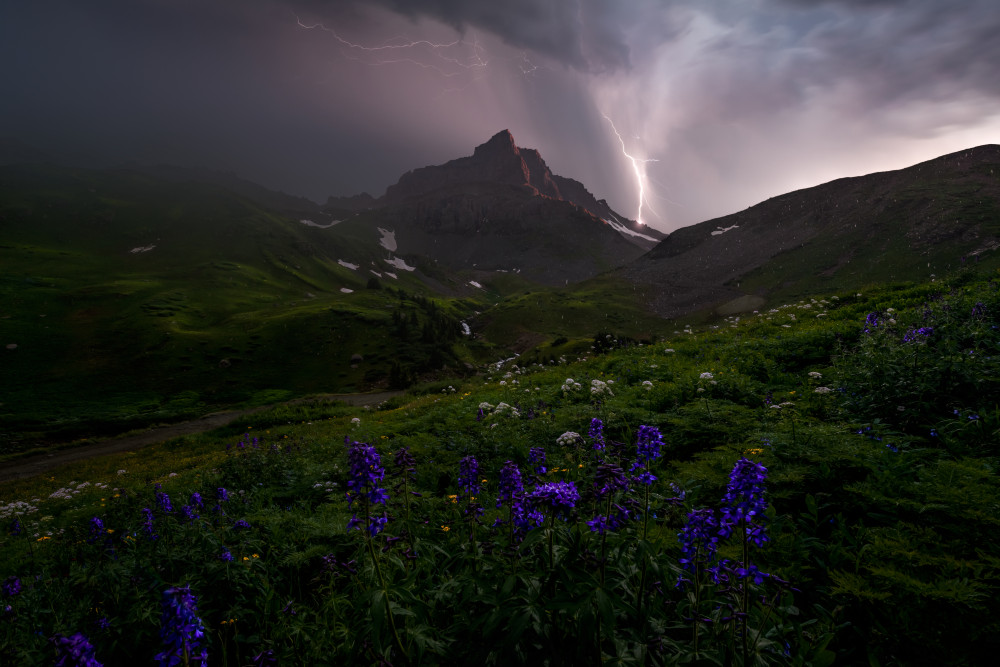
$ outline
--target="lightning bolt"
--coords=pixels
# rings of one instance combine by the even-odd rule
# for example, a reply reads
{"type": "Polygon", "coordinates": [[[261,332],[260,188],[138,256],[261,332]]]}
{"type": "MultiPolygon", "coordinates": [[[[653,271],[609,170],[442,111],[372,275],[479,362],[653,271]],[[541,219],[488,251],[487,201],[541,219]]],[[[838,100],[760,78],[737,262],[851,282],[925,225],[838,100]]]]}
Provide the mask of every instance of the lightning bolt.
{"type": "Polygon", "coordinates": [[[638,204],[636,221],[641,224],[645,224],[642,218],[642,214],[644,206],[650,210],[655,216],[655,211],[650,207],[645,197],[646,186],[648,181],[645,168],[646,164],[652,162],[658,162],[659,160],[653,158],[643,159],[634,157],[627,152],[625,143],[621,135],[615,126],[614,122],[605,114],[601,114],[610,125],[621,146],[622,151],[626,158],[631,162],[638,186],[638,204]]]}
{"type": "Polygon", "coordinates": [[[431,70],[446,78],[472,74],[474,80],[490,64],[486,57],[486,52],[474,35],[472,42],[460,39],[449,42],[434,42],[427,40],[419,40],[407,41],[405,37],[398,36],[379,46],[369,46],[350,41],[339,34],[335,29],[328,27],[321,22],[306,24],[296,16],[296,22],[300,28],[310,30],[319,30],[329,33],[347,51],[344,55],[350,59],[373,66],[379,66],[404,63],[431,70]],[[452,55],[456,49],[465,49],[467,54],[462,58],[452,55]]]}

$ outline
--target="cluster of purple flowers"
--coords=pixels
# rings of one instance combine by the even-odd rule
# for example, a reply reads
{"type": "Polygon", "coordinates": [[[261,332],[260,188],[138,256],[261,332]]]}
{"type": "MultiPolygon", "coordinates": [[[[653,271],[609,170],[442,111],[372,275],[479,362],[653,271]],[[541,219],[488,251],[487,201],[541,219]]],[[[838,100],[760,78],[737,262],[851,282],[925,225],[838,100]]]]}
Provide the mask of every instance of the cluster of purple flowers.
{"type": "Polygon", "coordinates": [[[143,531],[148,535],[149,539],[156,539],[157,537],[153,524],[153,511],[147,507],[142,509],[143,517],[143,531]]]}
{"type": "Polygon", "coordinates": [[[461,459],[459,465],[459,486],[470,496],[477,495],[481,492],[481,488],[478,471],[479,465],[475,457],[471,456],[466,456],[461,459]]]}
{"type": "Polygon", "coordinates": [[[9,576],[4,582],[0,588],[2,591],[4,597],[12,597],[20,593],[22,589],[21,583],[19,578],[15,576],[9,576]]]}
{"type": "Polygon", "coordinates": [[[495,507],[500,508],[504,503],[512,507],[517,500],[521,497],[524,492],[524,488],[520,471],[517,465],[513,462],[508,460],[501,469],[500,474],[498,495],[495,507]]]}
{"type": "Polygon", "coordinates": [[[603,430],[604,426],[602,420],[593,417],[588,433],[588,437],[592,440],[592,448],[596,451],[604,450],[606,445],[603,430]]]}
{"type": "Polygon", "coordinates": [[[862,333],[870,334],[881,326],[882,322],[879,312],[872,312],[867,315],[864,328],[862,333]]]}
{"type": "Polygon", "coordinates": [[[168,494],[161,491],[156,491],[156,501],[161,511],[168,514],[173,512],[171,500],[168,494]]]}
{"type": "Polygon", "coordinates": [[[59,634],[49,638],[49,642],[53,644],[57,651],[55,667],[102,667],[102,663],[96,659],[94,648],[83,634],[78,632],[69,637],[59,634]]]}
{"type": "Polygon", "coordinates": [[[654,427],[643,425],[639,427],[637,438],[637,449],[636,460],[631,469],[632,471],[643,470],[635,477],[635,481],[644,484],[649,485],[657,479],[649,470],[650,463],[661,456],[661,448],[664,444],[659,430],[654,427]]]}
{"type": "MultiPolygon", "coordinates": [[[[713,565],[719,542],[728,538],[738,530],[742,531],[742,538],[760,548],[769,540],[764,523],[764,515],[767,505],[764,495],[767,471],[764,466],[745,458],[740,458],[731,472],[726,492],[721,501],[721,509],[717,517],[711,509],[701,509],[690,512],[682,532],[677,535],[682,545],[680,563],[682,568],[697,575],[699,571],[708,571],[716,583],[722,582],[731,573],[741,579],[750,578],[759,583],[769,576],[758,569],[754,564],[747,562],[731,563],[726,561],[713,565]]],[[[678,581],[679,587],[687,582],[683,578],[678,581]]]]}
{"type": "Polygon", "coordinates": [[[756,546],[761,547],[768,539],[763,523],[767,503],[763,496],[767,471],[765,467],[744,457],[739,460],[732,470],[726,493],[723,498],[720,521],[720,537],[728,538],[735,526],[743,525],[746,535],[756,546]]]}
{"type": "MultiPolygon", "coordinates": [[[[359,498],[365,498],[365,511],[369,514],[368,519],[369,523],[368,530],[372,537],[380,533],[388,520],[386,516],[378,517],[370,515],[370,506],[378,504],[385,504],[389,497],[387,491],[380,486],[385,474],[380,456],[374,447],[365,443],[353,442],[348,452],[349,476],[347,483],[348,489],[347,495],[348,507],[353,506],[354,501],[359,498]]],[[[348,523],[348,530],[361,527],[356,513],[348,523]]]]}
{"type": "Polygon", "coordinates": [[[228,501],[229,497],[228,492],[224,487],[218,487],[216,493],[217,502],[212,511],[218,514],[225,515],[225,512],[222,506],[222,503],[228,501]]]}
{"type": "Polygon", "coordinates": [[[547,473],[546,462],[546,453],[543,447],[534,447],[529,450],[529,463],[535,464],[534,471],[536,475],[541,475],[547,473]]]}
{"type": "Polygon", "coordinates": [[[557,481],[559,482],[548,482],[537,485],[527,498],[531,505],[536,508],[546,507],[550,509],[553,515],[568,514],[571,509],[575,507],[580,498],[580,494],[572,482],[557,481]]]}
{"type": "Polygon", "coordinates": [[[207,649],[202,646],[205,635],[205,630],[201,620],[197,615],[196,600],[188,585],[167,589],[163,595],[160,637],[167,648],[155,657],[161,667],[173,667],[177,665],[197,665],[207,667],[208,661],[207,649]]]}
{"type": "Polygon", "coordinates": [[[93,517],[89,523],[90,528],[87,542],[92,543],[103,536],[105,532],[105,527],[102,520],[97,517],[93,517]]]}
{"type": "Polygon", "coordinates": [[[918,341],[922,338],[927,338],[933,334],[933,327],[923,327],[915,328],[911,327],[903,336],[903,342],[908,343],[918,341]]]}
{"type": "Polygon", "coordinates": [[[719,526],[713,510],[709,508],[695,509],[687,515],[687,521],[682,531],[678,536],[680,540],[682,556],[679,560],[682,568],[697,575],[698,571],[714,561],[719,540],[718,531],[719,526]]]}

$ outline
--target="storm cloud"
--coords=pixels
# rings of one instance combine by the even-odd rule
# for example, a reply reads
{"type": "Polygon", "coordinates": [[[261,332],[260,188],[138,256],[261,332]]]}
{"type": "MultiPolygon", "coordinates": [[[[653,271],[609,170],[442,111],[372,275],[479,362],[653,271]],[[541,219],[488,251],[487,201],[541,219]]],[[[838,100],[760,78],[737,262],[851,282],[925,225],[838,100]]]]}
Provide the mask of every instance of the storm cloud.
{"type": "Polygon", "coordinates": [[[665,231],[744,208],[768,197],[838,177],[900,167],[974,145],[997,142],[1000,131],[1000,9],[993,0],[942,2],[931,0],[514,0],[502,3],[489,0],[111,0],[83,3],[66,0],[41,0],[0,7],[1,132],[61,159],[104,165],[132,160],[186,164],[229,170],[266,185],[319,200],[366,190],[378,196],[406,170],[463,156],[500,129],[509,128],[520,145],[538,148],[556,173],[576,178],[629,217],[637,216],[637,185],[630,155],[644,173],[652,212],[642,217],[665,231]]]}

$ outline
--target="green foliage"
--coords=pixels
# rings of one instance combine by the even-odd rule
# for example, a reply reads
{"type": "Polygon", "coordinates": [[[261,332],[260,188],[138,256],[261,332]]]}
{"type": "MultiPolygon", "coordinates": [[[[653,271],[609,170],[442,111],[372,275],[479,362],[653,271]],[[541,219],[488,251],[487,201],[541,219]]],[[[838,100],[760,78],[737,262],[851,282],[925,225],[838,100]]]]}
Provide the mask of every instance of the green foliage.
{"type": "MultiPolygon", "coordinates": [[[[994,284],[966,280],[801,302],[576,361],[548,364],[514,358],[492,364],[481,377],[424,382],[410,393],[369,409],[322,401],[280,406],[253,415],[232,428],[72,467],[0,487],[0,583],[17,576],[23,590],[1,599],[0,663],[49,664],[54,656],[46,637],[84,631],[106,665],[148,660],[159,651],[159,596],[165,587],[187,583],[197,596],[212,664],[243,665],[269,649],[279,664],[599,664],[988,664],[1000,646],[1000,551],[996,362],[997,290],[994,284]],[[726,588],[702,570],[697,590],[674,588],[681,571],[678,537],[692,508],[718,507],[735,461],[746,456],[767,466],[767,544],[749,552],[758,568],[791,583],[792,591],[769,579],[726,588]],[[500,469],[507,460],[518,464],[529,489],[548,481],[574,482],[583,497],[564,520],[551,518],[512,541],[508,506],[497,507],[500,469]],[[601,535],[587,524],[610,507],[593,493],[600,460],[631,470],[639,425],[655,426],[664,434],[664,455],[649,468],[658,480],[610,498],[634,518],[601,535]],[[346,529],[353,515],[344,498],[350,476],[344,440],[372,443],[386,468],[387,528],[378,536],[346,529]],[[484,489],[473,500],[457,486],[459,460],[475,455],[484,489]],[[916,343],[902,340],[911,327],[923,326],[925,302],[934,314],[934,336],[916,343]],[[599,460],[587,432],[594,417],[603,420],[607,448],[599,460]],[[528,452],[537,446],[547,450],[547,472],[533,475],[528,452]],[[182,517],[194,491],[205,499],[196,519],[182,517]],[[871,311],[897,321],[861,333],[871,311]],[[415,462],[409,473],[392,462],[405,446],[415,462]],[[171,513],[156,503],[156,484],[174,501],[171,513]],[[144,508],[152,509],[155,540],[144,531],[144,508]],[[218,487],[228,488],[230,499],[214,510],[218,487]],[[88,521],[97,515],[106,532],[93,536],[88,521]],[[23,530],[8,532],[16,515],[23,530]]],[[[415,344],[423,326],[446,308],[386,290],[415,344]]],[[[205,394],[189,391],[170,396],[177,409],[199,406],[205,394]]],[[[720,557],[740,560],[740,543],[731,538],[720,546],[720,557]]],[[[262,388],[253,389],[259,401],[281,397],[262,388]]]]}

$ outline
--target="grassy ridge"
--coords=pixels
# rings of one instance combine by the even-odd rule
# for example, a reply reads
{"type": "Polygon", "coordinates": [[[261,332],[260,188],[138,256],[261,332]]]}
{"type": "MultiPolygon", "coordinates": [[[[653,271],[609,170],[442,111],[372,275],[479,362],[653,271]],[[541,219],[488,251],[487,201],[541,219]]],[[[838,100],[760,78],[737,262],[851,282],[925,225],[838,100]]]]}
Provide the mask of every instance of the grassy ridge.
{"type": "MultiPolygon", "coordinates": [[[[276,408],[224,432],[162,444],[125,457],[95,461],[0,489],[7,522],[20,510],[21,534],[3,537],[0,578],[17,577],[23,590],[3,599],[12,608],[0,636],[0,654],[25,665],[52,661],[47,636],[84,632],[107,665],[163,651],[158,634],[160,595],[170,585],[191,584],[213,664],[242,664],[268,650],[279,664],[403,662],[422,664],[534,664],[554,655],[568,663],[673,664],[698,658],[710,664],[981,664],[996,652],[1000,552],[995,507],[1000,503],[998,286],[967,276],[950,282],[882,288],[801,301],[682,333],[662,332],[656,345],[633,346],[552,367],[513,360],[492,365],[484,377],[460,385],[441,383],[372,411],[312,405],[276,408]],[[682,555],[677,537],[696,508],[719,509],[734,463],[743,456],[766,465],[767,544],[750,549],[751,562],[798,589],[789,593],[775,580],[736,579],[735,589],[767,596],[768,605],[741,601],[702,572],[698,588],[675,589],[682,555]],[[549,518],[511,543],[506,505],[497,510],[501,466],[516,462],[529,491],[551,481],[573,482],[584,495],[563,521],[549,518]],[[662,455],[648,468],[659,480],[612,496],[632,517],[603,538],[587,524],[604,506],[592,492],[603,462],[631,469],[640,425],[655,426],[663,435],[662,455]],[[348,508],[343,495],[352,476],[344,439],[372,443],[386,468],[389,523],[377,537],[345,529],[354,513],[367,525],[363,504],[348,508]],[[474,501],[457,485],[461,458],[477,457],[483,489],[474,501]],[[602,419],[608,448],[598,458],[588,433],[592,418],[602,419]],[[728,605],[746,612],[753,642],[743,654],[741,620],[719,611],[728,605]],[[192,491],[207,500],[197,519],[182,518],[192,491]],[[546,473],[534,477],[531,448],[547,451],[546,473]],[[230,490],[223,515],[211,509],[218,486],[230,490]],[[144,533],[142,508],[152,508],[157,540],[144,533]],[[413,458],[409,475],[391,463],[405,448],[413,458]],[[171,512],[158,506],[154,484],[175,500],[171,512]],[[95,537],[89,521],[96,516],[106,528],[95,537]]],[[[731,537],[720,545],[719,559],[746,559],[731,537]]]]}

